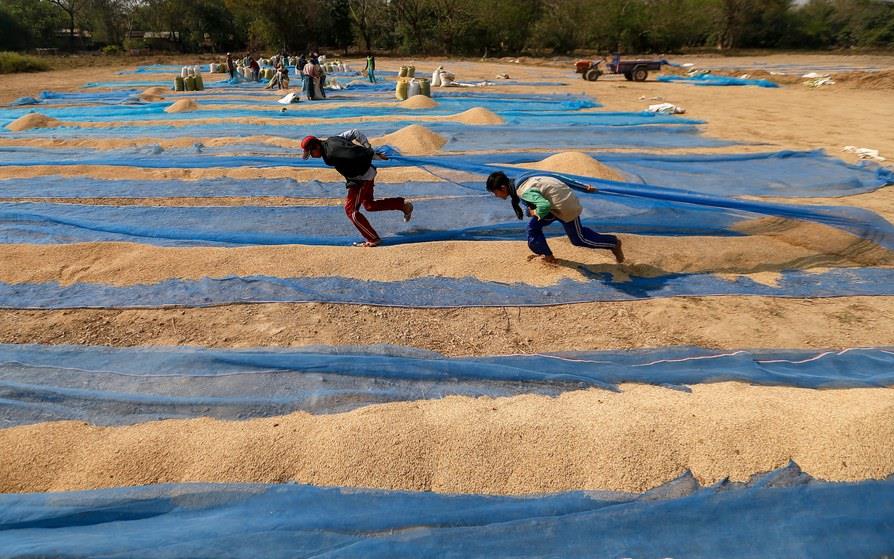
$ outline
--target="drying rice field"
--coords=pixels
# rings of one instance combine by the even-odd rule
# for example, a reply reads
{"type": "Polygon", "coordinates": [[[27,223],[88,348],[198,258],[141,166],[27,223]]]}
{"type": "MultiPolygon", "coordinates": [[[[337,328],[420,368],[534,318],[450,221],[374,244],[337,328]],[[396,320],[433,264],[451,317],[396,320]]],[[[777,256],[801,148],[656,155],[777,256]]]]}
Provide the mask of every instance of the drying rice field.
{"type": "Polygon", "coordinates": [[[607,76],[587,83],[566,63],[529,60],[450,61],[381,59],[378,86],[344,71],[328,76],[345,89],[329,90],[327,100],[277,104],[284,92],[206,72],[202,92],[171,92],[176,67],[105,68],[7,77],[0,89],[0,331],[0,556],[291,557],[456,556],[573,557],[876,557],[894,553],[894,139],[894,56],[772,55],[752,58],[680,57],[667,72],[682,76],[692,67],[745,79],[743,86],[715,86],[607,76]],[[548,230],[556,264],[530,257],[523,220],[483,189],[485,176],[493,171],[557,173],[598,188],[595,194],[580,192],[585,226],[621,237],[627,260],[618,264],[609,252],[573,246],[557,223],[548,230]],[[384,240],[378,248],[352,247],[361,238],[344,214],[344,179],[317,160],[301,159],[300,138],[332,135],[355,127],[394,155],[377,165],[376,196],[406,196],[416,207],[408,224],[398,212],[366,213],[384,240]],[[396,72],[411,63],[422,76],[442,64],[470,87],[434,88],[432,98],[394,99],[396,72]],[[802,74],[830,74],[834,84],[808,88],[802,74]],[[686,109],[676,116],[646,112],[660,102],[686,109]],[[864,160],[844,146],[878,150],[880,160],[864,160]],[[780,87],[757,87],[751,79],[774,79],[780,87]]]}

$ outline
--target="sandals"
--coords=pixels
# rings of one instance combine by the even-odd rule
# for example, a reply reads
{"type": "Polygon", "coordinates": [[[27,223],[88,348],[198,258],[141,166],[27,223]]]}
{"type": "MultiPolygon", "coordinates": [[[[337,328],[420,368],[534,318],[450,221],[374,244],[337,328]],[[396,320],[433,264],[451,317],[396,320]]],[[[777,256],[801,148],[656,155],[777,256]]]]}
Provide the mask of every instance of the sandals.
{"type": "Polygon", "coordinates": [[[352,244],[353,247],[357,247],[372,248],[379,246],[381,243],[381,239],[376,241],[361,241],[353,243],[352,244]]]}
{"type": "Polygon", "coordinates": [[[409,222],[411,220],[414,207],[412,203],[408,202],[405,202],[403,212],[404,216],[403,218],[405,222],[409,222]]]}

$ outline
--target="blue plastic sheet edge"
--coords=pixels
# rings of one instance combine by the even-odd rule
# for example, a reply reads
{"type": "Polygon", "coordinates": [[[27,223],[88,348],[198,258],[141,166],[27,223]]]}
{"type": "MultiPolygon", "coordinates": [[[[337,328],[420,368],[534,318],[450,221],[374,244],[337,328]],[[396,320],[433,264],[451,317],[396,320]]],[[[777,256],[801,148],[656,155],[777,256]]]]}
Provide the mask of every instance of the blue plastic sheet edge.
{"type": "Polygon", "coordinates": [[[678,557],[697,558],[810,557],[814,559],[888,556],[894,547],[894,480],[831,483],[815,480],[792,464],[741,484],[727,482],[704,488],[689,473],[642,495],[602,492],[577,492],[528,497],[458,495],[318,487],[294,484],[196,484],[158,485],[64,493],[0,495],[0,554],[6,556],[125,557],[168,558],[191,557],[245,558],[344,557],[678,557]]]}
{"type": "Polygon", "coordinates": [[[779,84],[769,80],[740,78],[707,74],[701,74],[693,76],[686,76],[664,75],[657,78],[658,82],[680,82],[700,86],[755,86],[765,88],[780,88],[779,84]]]}
{"type": "Polygon", "coordinates": [[[398,281],[368,281],[337,276],[321,277],[280,278],[265,276],[242,276],[191,280],[171,279],[155,283],[126,286],[92,283],[59,284],[55,282],[15,284],[0,282],[0,308],[16,309],[207,307],[231,304],[266,303],[312,303],[353,304],[416,308],[449,308],[505,306],[528,307],[608,301],[625,301],[664,297],[739,296],[817,298],[848,296],[894,296],[894,268],[840,268],[818,273],[799,271],[783,271],[774,285],[759,283],[746,276],[728,279],[709,274],[675,274],[653,277],[634,277],[627,281],[612,281],[610,272],[599,273],[581,269],[593,278],[587,281],[564,280],[549,286],[484,281],[474,278],[421,277],[398,281]]]}
{"type": "MultiPolygon", "coordinates": [[[[666,186],[704,192],[723,191],[729,196],[734,194],[801,196],[842,196],[871,191],[894,182],[894,171],[872,163],[850,165],[819,150],[710,155],[667,155],[644,153],[623,154],[594,152],[590,154],[598,160],[613,165],[631,177],[631,183],[661,183],[666,186]],[[745,165],[757,164],[757,176],[744,173],[745,165]]],[[[342,183],[299,182],[292,179],[279,179],[184,181],[99,180],[88,177],[50,176],[0,180],[0,193],[4,198],[91,197],[249,196],[328,197],[341,192],[342,183]]],[[[463,155],[463,161],[485,164],[518,164],[535,162],[554,154],[546,153],[511,153],[463,155]]],[[[440,188],[437,183],[378,184],[377,190],[390,189],[415,195],[442,192],[453,194],[457,189],[456,183],[442,182],[440,188]]],[[[193,156],[197,153],[227,155],[236,150],[195,146],[192,150],[176,151],[177,156],[193,156]]],[[[236,148],[243,153],[275,153],[282,149],[259,145],[247,144],[236,148]]],[[[481,181],[459,185],[461,190],[483,192],[481,181]]],[[[120,157],[145,158],[148,153],[165,151],[150,149],[136,151],[120,157]]]]}
{"type": "Polygon", "coordinates": [[[688,346],[674,346],[642,349],[574,351],[468,357],[448,357],[436,352],[409,347],[385,345],[361,346],[309,346],[297,348],[279,348],[219,349],[183,346],[124,347],[40,344],[0,344],[0,366],[16,365],[36,369],[54,369],[66,374],[83,373],[151,378],[158,382],[165,378],[188,377],[224,377],[237,374],[253,375],[267,372],[341,375],[349,377],[442,382],[465,380],[526,383],[563,385],[574,389],[594,386],[615,391],[622,383],[643,383],[661,385],[683,385],[735,381],[766,385],[805,388],[833,388],[882,387],[894,385],[894,347],[860,347],[841,349],[755,349],[721,350],[688,346]]]}
{"type": "Polygon", "coordinates": [[[447,396],[506,397],[527,394],[555,396],[567,391],[594,388],[617,391],[623,383],[645,383],[688,392],[690,385],[719,382],[742,382],[759,385],[818,389],[887,387],[894,385],[894,351],[890,348],[853,348],[841,350],[714,350],[685,346],[619,351],[586,351],[480,357],[445,357],[438,353],[397,346],[314,346],[295,348],[219,349],[184,347],[117,348],[98,346],[0,344],[0,428],[60,420],[78,420],[100,425],[122,425],[162,419],[209,417],[231,420],[276,416],[301,411],[312,413],[338,413],[368,405],[391,402],[439,399],[447,396]]]}
{"type": "MultiPolygon", "coordinates": [[[[597,195],[604,194],[625,197],[630,197],[710,208],[721,209],[810,221],[835,227],[870,240],[889,249],[894,249],[894,226],[880,215],[865,209],[848,206],[817,206],[786,204],[723,197],[675,188],[598,179],[578,175],[536,171],[525,171],[502,165],[508,176],[518,182],[535,175],[556,177],[583,193],[587,191],[586,184],[598,185],[597,195]]],[[[419,156],[405,156],[388,145],[380,149],[396,162],[415,166],[428,170],[440,168],[483,174],[487,174],[500,165],[484,165],[476,161],[419,156]]]]}

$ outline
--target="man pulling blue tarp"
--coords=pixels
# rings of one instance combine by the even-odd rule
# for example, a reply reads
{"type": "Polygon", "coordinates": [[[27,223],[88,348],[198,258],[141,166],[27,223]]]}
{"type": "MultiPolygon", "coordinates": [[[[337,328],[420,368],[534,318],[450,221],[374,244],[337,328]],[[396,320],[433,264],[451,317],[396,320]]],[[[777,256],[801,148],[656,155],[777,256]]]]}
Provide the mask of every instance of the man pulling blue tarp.
{"type": "MultiPolygon", "coordinates": [[[[517,181],[511,181],[501,170],[490,174],[487,180],[486,189],[497,197],[503,199],[510,198],[514,210],[519,220],[523,219],[522,202],[527,206],[527,212],[531,219],[527,226],[528,246],[535,255],[542,256],[546,263],[555,264],[557,261],[547,243],[543,228],[557,221],[562,224],[569,239],[574,246],[596,249],[606,249],[611,251],[618,263],[624,262],[624,257],[620,239],[613,235],[600,234],[582,225],[580,218],[582,211],[582,206],[570,186],[560,178],[529,173],[521,176],[517,181]]],[[[594,192],[596,188],[585,184],[586,192],[594,192]]]]}
{"type": "Polygon", "coordinates": [[[347,217],[361,233],[365,240],[354,244],[354,246],[375,247],[381,243],[381,238],[365,217],[359,210],[361,206],[371,212],[395,210],[403,212],[405,222],[410,222],[414,205],[401,197],[388,198],[379,200],[374,199],[374,182],[377,172],[372,163],[373,159],[387,160],[388,156],[372,148],[367,137],[356,129],[352,129],[335,136],[322,140],[312,136],[305,137],[301,143],[304,159],[311,157],[323,159],[326,164],[333,167],[346,179],[347,195],[344,206],[347,217]]]}

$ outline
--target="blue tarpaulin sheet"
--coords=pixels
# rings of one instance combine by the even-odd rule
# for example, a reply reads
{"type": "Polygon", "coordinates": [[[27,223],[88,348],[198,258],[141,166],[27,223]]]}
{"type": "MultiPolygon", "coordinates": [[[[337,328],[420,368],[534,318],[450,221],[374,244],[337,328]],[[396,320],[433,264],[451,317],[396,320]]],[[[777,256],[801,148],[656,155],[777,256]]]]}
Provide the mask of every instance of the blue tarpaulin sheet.
{"type": "Polygon", "coordinates": [[[687,83],[700,86],[755,86],[765,88],[776,88],[780,87],[778,84],[769,80],[759,79],[750,79],[716,75],[710,74],[698,74],[693,76],[661,75],[656,80],[660,82],[674,82],[687,83]]]}
{"type": "MultiPolygon", "coordinates": [[[[297,181],[293,179],[255,179],[249,180],[224,178],[198,181],[182,180],[99,180],[88,177],[41,176],[27,179],[0,180],[0,198],[159,198],[182,197],[207,197],[209,205],[214,205],[214,197],[261,197],[268,196],[302,198],[342,198],[345,194],[345,182],[297,181]]],[[[407,182],[403,183],[380,183],[375,186],[375,194],[381,198],[397,196],[417,197],[422,196],[468,196],[479,197],[483,194],[479,183],[423,182],[407,182]]]]}
{"type": "MultiPolygon", "coordinates": [[[[174,80],[174,75],[167,79],[160,78],[152,80],[148,79],[140,80],[97,82],[90,82],[83,85],[83,89],[94,89],[107,88],[111,89],[134,88],[142,88],[160,86],[172,87],[174,80]]],[[[215,83],[216,86],[223,86],[223,83],[215,83]]],[[[212,84],[206,83],[206,87],[212,84]]]]}
{"type": "MultiPolygon", "coordinates": [[[[648,204],[651,211],[660,211],[662,207],[675,211],[686,211],[690,208],[697,208],[703,212],[700,217],[716,220],[720,219],[714,212],[725,213],[729,218],[735,211],[816,222],[845,230],[853,234],[873,241],[887,248],[894,248],[894,225],[873,212],[859,208],[844,206],[814,206],[785,204],[730,198],[688,190],[649,185],[641,185],[605,180],[596,180],[577,175],[530,171],[519,173],[515,168],[506,169],[507,174],[519,181],[536,174],[552,176],[564,181],[579,191],[585,192],[587,183],[598,184],[599,193],[625,198],[630,204],[635,199],[648,204]]],[[[387,146],[382,150],[389,153],[392,161],[428,169],[442,167],[458,171],[485,174],[494,168],[471,159],[453,158],[438,158],[418,156],[403,156],[387,146]]],[[[667,217],[652,219],[652,223],[667,223],[667,217]]],[[[677,219],[689,224],[689,219],[681,216],[677,219]]],[[[720,221],[713,221],[716,226],[720,221]]]]}
{"type": "Polygon", "coordinates": [[[36,105],[41,103],[41,101],[29,96],[25,96],[27,97],[22,97],[15,100],[10,103],[11,106],[23,106],[36,105]]]}
{"type": "Polygon", "coordinates": [[[844,196],[870,191],[889,184],[894,184],[894,170],[871,163],[852,165],[827,155],[821,150],[811,151],[782,151],[766,153],[695,155],[592,153],[593,158],[620,170],[629,177],[629,181],[726,196],[776,196],[791,197],[810,196],[825,197],[844,196]]]}
{"type": "MultiPolygon", "coordinates": [[[[21,203],[0,203],[0,243],[63,243],[101,241],[130,241],[166,246],[211,246],[303,244],[314,245],[350,245],[359,235],[345,216],[342,206],[306,206],[272,207],[250,206],[212,207],[107,206],[25,202],[21,203]]],[[[448,240],[508,240],[525,238],[525,222],[516,220],[508,203],[482,194],[474,203],[474,211],[452,212],[456,202],[450,199],[418,200],[411,223],[404,223],[398,212],[374,214],[372,218],[375,226],[387,243],[392,244],[448,240]]],[[[673,235],[738,235],[732,228],[744,216],[694,206],[675,209],[628,199],[591,196],[583,199],[585,224],[598,230],[673,235]]],[[[562,234],[561,228],[549,228],[549,235],[562,234]]]]}
{"type": "MultiPolygon", "coordinates": [[[[625,174],[632,183],[652,184],[721,196],[741,196],[830,197],[851,195],[870,191],[894,182],[894,171],[874,164],[850,165],[819,151],[789,151],[741,154],[685,155],[594,153],[590,155],[625,174]]],[[[341,197],[343,185],[335,183],[323,185],[315,181],[300,183],[293,180],[241,180],[221,179],[201,181],[121,181],[99,180],[82,177],[42,176],[26,179],[0,180],[0,198],[77,197],[258,196],[341,197]]],[[[231,166],[236,165],[319,166],[319,162],[303,162],[294,152],[276,146],[244,144],[236,146],[166,150],[146,148],[128,151],[52,150],[0,148],[0,165],[26,161],[45,164],[47,160],[79,162],[87,158],[107,157],[106,162],[157,165],[231,166]]],[[[452,195],[463,189],[467,195],[474,190],[483,191],[483,175],[480,181],[466,183],[462,189],[451,183],[408,183],[404,185],[378,184],[377,189],[381,196],[402,195],[452,195]]],[[[442,161],[449,162],[453,158],[482,164],[519,164],[536,162],[552,154],[548,153],[502,153],[453,156],[443,156],[442,161]]]]}
{"type": "Polygon", "coordinates": [[[708,382],[736,381],[763,385],[814,388],[882,387],[894,385],[894,351],[890,348],[861,348],[835,351],[807,350],[713,350],[683,347],[622,351],[584,351],[546,354],[448,358],[434,352],[389,346],[238,349],[206,349],[185,347],[117,348],[94,346],[0,345],[0,428],[53,420],[77,420],[104,425],[132,424],[156,419],[204,417],[235,419],[281,415],[301,410],[313,413],[335,413],[377,403],[441,398],[452,395],[500,397],[531,393],[546,395],[595,387],[615,391],[621,383],[645,383],[676,388],[708,382]]]}
{"type": "MultiPolygon", "coordinates": [[[[698,69],[713,70],[762,70],[787,74],[795,74],[799,75],[811,72],[870,72],[879,71],[883,67],[851,64],[811,64],[771,63],[765,61],[753,62],[737,62],[729,61],[722,64],[697,64],[698,69]]],[[[682,64],[671,63],[671,66],[682,67],[682,64]]]]}
{"type": "MultiPolygon", "coordinates": [[[[257,276],[206,278],[191,280],[170,279],[156,283],[125,286],[90,283],[76,283],[63,286],[54,282],[9,284],[0,281],[0,308],[56,309],[61,308],[138,308],[168,306],[203,307],[239,303],[283,303],[314,302],[428,308],[484,307],[493,306],[542,306],[603,301],[621,301],[663,297],[739,296],[789,297],[894,296],[894,268],[837,268],[821,272],[783,271],[772,285],[755,281],[746,276],[728,279],[712,274],[668,274],[651,277],[633,276],[623,281],[614,281],[609,271],[595,273],[581,263],[577,269],[590,278],[586,281],[564,280],[549,286],[484,281],[475,278],[421,277],[397,281],[369,281],[335,276],[284,278],[257,276]]],[[[600,265],[601,269],[624,269],[611,265],[600,265]]]]}
{"type": "Polygon", "coordinates": [[[53,128],[37,128],[20,132],[2,132],[5,138],[101,138],[144,137],[149,138],[192,137],[212,138],[221,137],[272,136],[299,139],[309,134],[324,137],[339,134],[347,129],[359,127],[370,137],[386,135],[408,124],[421,124],[448,139],[443,149],[447,151],[542,149],[546,146],[552,150],[577,148],[583,145],[599,148],[696,148],[728,146],[735,143],[701,136],[698,126],[678,124],[653,126],[640,124],[627,126],[610,125],[572,126],[551,126],[539,125],[506,127],[508,125],[470,126],[448,122],[376,122],[270,126],[263,124],[235,123],[226,122],[184,126],[154,125],[142,125],[137,121],[126,126],[110,128],[80,128],[72,125],[53,128]]]}
{"type": "MultiPolygon", "coordinates": [[[[304,124],[305,119],[324,119],[334,122],[360,118],[378,118],[377,122],[407,125],[421,118],[417,123],[426,124],[425,117],[454,115],[464,110],[462,106],[454,108],[450,104],[427,111],[422,115],[417,111],[390,107],[334,108],[332,110],[295,108],[282,113],[283,105],[271,105],[250,109],[210,108],[192,112],[167,113],[163,110],[172,103],[154,103],[137,105],[108,105],[102,106],[42,108],[37,112],[32,106],[24,110],[0,110],[0,126],[5,126],[29,112],[36,112],[61,121],[67,126],[74,127],[90,123],[116,123],[126,127],[141,121],[189,121],[207,119],[262,118],[276,119],[284,125],[316,126],[304,124]],[[133,110],[123,110],[130,106],[133,110]]],[[[592,112],[568,113],[543,110],[529,112],[520,110],[503,110],[498,112],[508,125],[528,126],[541,125],[547,127],[574,126],[613,126],[702,124],[697,120],[646,112],[592,112]]]]}
{"type": "Polygon", "coordinates": [[[129,103],[133,100],[137,100],[141,90],[135,89],[123,89],[114,91],[64,92],[46,91],[42,91],[39,96],[40,104],[55,105],[80,104],[114,104],[129,103]]]}
{"type": "Polygon", "coordinates": [[[214,484],[156,485],[64,493],[0,495],[0,554],[11,557],[76,557],[215,558],[456,557],[669,557],[702,558],[808,557],[815,559],[888,556],[894,548],[894,480],[835,483],[816,481],[794,465],[754,478],[746,484],[728,483],[701,488],[690,473],[644,494],[577,492],[535,497],[508,497],[398,492],[316,487],[304,485],[214,484]]]}
{"type": "MultiPolygon", "coordinates": [[[[383,135],[414,122],[410,116],[455,114],[473,107],[484,107],[502,116],[507,121],[504,125],[469,126],[447,121],[422,123],[447,138],[446,151],[490,150],[548,146],[553,150],[586,145],[608,147],[705,147],[730,145],[730,142],[700,137],[696,121],[675,116],[640,113],[592,112],[579,110],[598,107],[598,103],[587,97],[570,95],[516,95],[485,92],[453,92],[436,95],[440,107],[426,111],[407,111],[399,108],[352,106],[351,101],[370,101],[370,92],[362,96],[349,92],[334,93],[330,99],[341,106],[314,103],[312,117],[327,119],[326,123],[309,126],[301,123],[311,112],[298,108],[283,112],[263,110],[263,105],[279,107],[269,95],[257,98],[259,111],[238,107],[169,114],[163,111],[171,102],[145,103],[136,98],[137,88],[123,91],[62,94],[44,91],[44,100],[93,103],[89,106],[68,106],[52,105],[42,108],[40,112],[65,123],[61,127],[39,128],[13,133],[3,131],[10,138],[53,137],[111,137],[126,136],[167,137],[188,134],[207,137],[260,135],[274,135],[298,138],[308,134],[323,136],[339,133],[349,125],[342,120],[363,117],[388,118],[384,121],[364,123],[363,127],[369,136],[383,135]],[[283,123],[280,127],[257,123],[227,122],[226,119],[264,117],[283,123]],[[98,122],[121,123],[116,128],[93,128],[85,125],[98,122]],[[187,127],[173,127],[155,122],[172,120],[184,123],[187,127]],[[220,122],[195,123],[199,119],[225,119],[220,122]]],[[[32,108],[0,110],[0,126],[8,124],[32,108]]],[[[201,96],[203,103],[214,103],[215,93],[201,96]]],[[[257,88],[248,88],[245,93],[258,92],[257,88]]],[[[233,100],[226,103],[250,103],[233,100]]],[[[148,84],[132,84],[134,88],[148,84]]]]}
{"type": "MultiPolygon", "coordinates": [[[[352,242],[357,234],[343,217],[343,208],[331,206],[260,207],[256,206],[216,207],[105,206],[32,202],[0,203],[0,243],[63,243],[97,241],[131,241],[170,246],[273,244],[345,245],[352,242]]],[[[600,193],[581,196],[584,224],[597,230],[662,235],[739,235],[736,226],[749,219],[764,215],[812,221],[840,228],[888,248],[894,248],[894,226],[872,212],[850,207],[784,205],[723,198],[656,187],[634,187],[620,183],[600,184],[600,193]]],[[[525,222],[517,221],[506,203],[488,195],[481,195],[474,205],[475,211],[451,212],[454,201],[447,199],[418,200],[412,223],[406,224],[389,213],[376,216],[376,227],[389,244],[446,240],[494,240],[524,238],[525,222]]]]}
{"type": "MultiPolygon", "coordinates": [[[[126,70],[118,72],[119,75],[158,73],[165,73],[179,76],[184,65],[168,64],[153,64],[151,65],[138,66],[137,68],[130,70],[126,70]]],[[[203,65],[198,65],[200,73],[210,73],[210,67],[207,63],[203,65]]],[[[191,68],[196,65],[188,65],[191,68]]]]}
{"type": "MultiPolygon", "coordinates": [[[[585,97],[566,95],[544,95],[538,99],[521,96],[489,97],[451,96],[438,98],[438,106],[423,111],[403,108],[396,101],[384,106],[353,106],[344,99],[336,104],[311,104],[300,103],[296,106],[290,106],[288,116],[293,117],[343,119],[347,118],[392,116],[396,120],[406,116],[451,115],[476,107],[484,107],[503,116],[508,120],[518,120],[523,123],[525,118],[549,121],[556,124],[647,123],[699,123],[695,120],[646,112],[575,112],[581,109],[597,107],[597,103],[585,97]]],[[[276,102],[277,97],[269,96],[254,102],[242,100],[217,101],[212,99],[198,101],[202,110],[178,113],[167,113],[163,110],[174,104],[174,99],[137,105],[111,104],[64,106],[28,107],[0,109],[0,127],[28,113],[36,111],[49,117],[72,122],[101,122],[149,120],[186,120],[211,118],[277,117],[271,109],[280,109],[284,106],[276,102]],[[220,105],[238,105],[230,110],[220,105]]]]}
{"type": "MultiPolygon", "coordinates": [[[[353,236],[334,207],[239,207],[229,208],[187,207],[114,207],[28,203],[0,203],[0,242],[59,242],[137,240],[158,244],[348,244],[353,236]]],[[[812,221],[840,228],[889,248],[894,247],[894,227],[878,215],[860,208],[789,205],[720,197],[715,194],[570,176],[569,179],[598,183],[600,194],[583,196],[585,224],[601,230],[647,234],[738,235],[736,225],[747,218],[760,215],[812,221]]],[[[448,240],[502,239],[519,234],[520,229],[497,200],[484,194],[473,212],[445,212],[449,199],[419,201],[419,217],[410,227],[385,219],[382,231],[391,243],[448,240]]],[[[139,160],[144,167],[243,166],[321,166],[318,160],[304,161],[296,157],[246,156],[205,156],[195,153],[179,154],[147,154],[139,160]]],[[[495,168],[474,157],[407,157],[391,152],[392,159],[381,166],[401,165],[444,168],[484,175],[495,168]]],[[[138,159],[134,153],[120,152],[95,161],[126,166],[138,159]]],[[[92,159],[66,159],[63,154],[56,158],[58,164],[92,163],[92,159]]],[[[29,154],[26,150],[12,150],[9,155],[29,154]]],[[[875,181],[887,180],[877,171],[875,181]]]]}

